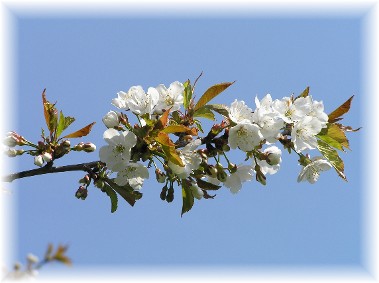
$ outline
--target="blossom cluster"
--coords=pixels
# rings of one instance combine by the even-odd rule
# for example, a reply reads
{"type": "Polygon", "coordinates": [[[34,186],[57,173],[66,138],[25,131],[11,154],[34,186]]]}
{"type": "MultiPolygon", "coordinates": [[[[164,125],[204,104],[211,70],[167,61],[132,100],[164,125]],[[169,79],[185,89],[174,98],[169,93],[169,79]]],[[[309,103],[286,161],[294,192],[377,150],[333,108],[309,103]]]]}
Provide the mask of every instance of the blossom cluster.
{"type": "Polygon", "coordinates": [[[141,86],[133,86],[127,91],[120,91],[112,101],[113,105],[121,110],[133,113],[138,118],[138,124],[132,126],[127,115],[121,112],[110,111],[101,119],[108,129],[104,133],[104,139],[108,145],[102,147],[99,152],[100,160],[106,164],[111,173],[116,172],[115,183],[121,186],[128,185],[137,190],[141,189],[144,179],[149,177],[148,167],[155,165],[157,182],[167,184],[162,188],[161,198],[169,201],[174,181],[181,185],[185,183],[195,198],[212,198],[206,191],[211,187],[224,185],[233,193],[240,191],[243,182],[251,180],[255,177],[257,181],[266,184],[266,175],[278,172],[282,159],[282,151],[273,144],[279,142],[295,151],[301,158],[303,166],[297,181],[306,180],[313,184],[318,179],[320,172],[332,168],[331,162],[319,156],[315,160],[303,155],[303,151],[317,148],[317,135],[327,126],[328,116],[324,111],[323,102],[314,100],[310,95],[298,97],[285,97],[274,101],[269,93],[260,100],[256,97],[254,110],[243,101],[236,100],[228,107],[223,105],[223,120],[221,124],[215,124],[207,136],[200,138],[196,135],[202,129],[198,127],[199,121],[194,119],[196,112],[193,100],[188,101],[186,109],[185,102],[186,85],[176,81],[167,88],[162,84],[156,87],[149,87],[146,93],[141,86]],[[169,140],[173,145],[179,161],[171,156],[164,149],[167,145],[153,138],[158,134],[152,130],[167,110],[171,114],[167,125],[162,125],[161,132],[166,127],[182,125],[196,127],[195,134],[178,129],[169,133],[177,137],[176,141],[169,140]],[[244,151],[250,163],[237,165],[229,161],[227,154],[230,148],[244,151]],[[138,161],[150,161],[147,166],[138,161]],[[227,166],[222,165],[222,158],[226,160],[227,166]],[[215,164],[211,164],[211,158],[215,158],[215,164]],[[159,161],[163,168],[159,167],[155,161],[159,161]]]}
{"type": "MultiPolygon", "coordinates": [[[[103,116],[102,120],[106,128],[103,137],[106,143],[99,151],[100,160],[72,167],[69,170],[86,170],[86,175],[79,180],[80,186],[75,195],[79,199],[86,199],[91,182],[110,197],[113,213],[117,208],[118,195],[122,196],[131,206],[142,197],[141,189],[145,180],[150,177],[149,168],[154,168],[156,180],[163,186],[160,195],[160,199],[170,202],[174,199],[175,186],[181,187],[183,201],[182,214],[192,209],[194,199],[215,198],[211,193],[224,186],[233,193],[237,193],[241,190],[243,182],[254,180],[266,186],[267,176],[277,173],[282,164],[282,150],[293,152],[298,155],[301,168],[297,181],[307,181],[313,184],[319,179],[321,172],[334,168],[340,177],[346,181],[343,161],[339,156],[337,150],[343,151],[350,146],[345,133],[359,130],[340,124],[341,116],[349,111],[353,96],[328,115],[324,112],[324,102],[315,100],[309,93],[309,86],[297,98],[293,95],[274,100],[269,93],[261,99],[255,97],[253,108],[244,101],[235,99],[230,105],[210,104],[211,100],[234,83],[224,83],[213,85],[196,101],[194,93],[196,82],[192,86],[188,79],[184,84],[176,80],[167,87],[162,84],[144,90],[142,86],[131,86],[128,91],[119,91],[111,103],[119,110],[111,110],[103,116]],[[208,119],[215,121],[218,114],[222,116],[222,121],[214,124],[208,132],[204,131],[201,119],[208,119]],[[240,150],[245,157],[244,162],[231,161],[230,149],[240,150]],[[322,154],[311,157],[309,152],[316,149],[322,154]]],[[[41,167],[46,163],[41,173],[64,169],[53,168],[53,162],[72,151],[94,152],[97,146],[89,142],[80,142],[72,147],[69,138],[78,138],[88,135],[95,122],[62,137],[62,132],[74,122],[75,118],[66,116],[47,100],[44,89],[42,96],[44,114],[49,134],[42,131],[41,140],[34,144],[15,132],[8,132],[3,142],[8,148],[5,152],[11,158],[25,153],[34,156],[34,164],[41,167]],[[31,148],[27,150],[14,148],[18,146],[27,146],[31,148]]],[[[12,175],[8,178],[12,180],[16,177],[12,175]]]]}

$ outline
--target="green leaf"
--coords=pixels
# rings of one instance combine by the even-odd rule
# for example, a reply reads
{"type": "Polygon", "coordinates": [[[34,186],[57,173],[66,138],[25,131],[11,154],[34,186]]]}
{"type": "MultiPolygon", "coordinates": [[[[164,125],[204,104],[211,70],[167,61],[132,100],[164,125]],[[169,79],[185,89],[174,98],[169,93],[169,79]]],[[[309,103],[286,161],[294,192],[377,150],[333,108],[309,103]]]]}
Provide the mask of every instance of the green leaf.
{"type": "Polygon", "coordinates": [[[194,202],[194,197],[187,181],[186,180],[182,180],[182,197],[183,201],[182,208],[181,216],[183,216],[183,214],[189,211],[190,211],[193,206],[194,202]]]}
{"type": "Polygon", "coordinates": [[[190,131],[190,128],[187,127],[183,125],[170,125],[166,127],[161,131],[168,134],[169,133],[176,133],[185,132],[183,133],[190,131]]]}
{"type": "Polygon", "coordinates": [[[110,197],[111,203],[111,213],[113,213],[117,210],[118,204],[118,198],[116,193],[112,188],[111,186],[105,183],[104,184],[104,188],[103,188],[108,196],[110,197]]]}
{"type": "Polygon", "coordinates": [[[188,106],[189,108],[192,97],[192,87],[189,80],[188,80],[183,84],[184,86],[184,94],[183,105],[185,109],[188,109],[188,106]]]}
{"type": "Polygon", "coordinates": [[[346,101],[331,113],[328,116],[329,120],[328,118],[329,123],[332,123],[342,119],[343,118],[338,118],[340,117],[344,114],[348,112],[350,108],[352,100],[354,96],[353,94],[347,101],[346,101]]]}
{"type": "Polygon", "coordinates": [[[235,82],[224,82],[226,83],[222,83],[211,86],[202,96],[197,103],[194,108],[195,111],[205,105],[211,100],[226,89],[227,88],[235,82]]]}
{"type": "Polygon", "coordinates": [[[207,190],[217,190],[221,188],[223,186],[216,185],[209,182],[203,181],[205,180],[197,179],[196,181],[198,186],[202,189],[207,190]]]}
{"type": "Polygon", "coordinates": [[[328,127],[323,129],[317,136],[317,137],[325,142],[329,145],[339,150],[340,150],[344,151],[344,147],[345,148],[351,149],[349,147],[349,142],[344,132],[338,125],[334,124],[328,124],[328,127]]]}
{"type": "Polygon", "coordinates": [[[121,186],[117,185],[114,181],[114,179],[106,179],[108,180],[104,180],[107,184],[123,198],[132,206],[134,206],[135,202],[142,197],[142,193],[133,190],[133,188],[129,185],[121,186]]]}
{"type": "Polygon", "coordinates": [[[85,136],[89,134],[91,130],[91,129],[96,122],[94,122],[90,124],[77,131],[67,135],[62,138],[76,138],[85,136]]]}
{"type": "Polygon", "coordinates": [[[211,109],[208,105],[204,105],[195,111],[193,115],[195,117],[199,117],[206,118],[211,120],[215,120],[215,116],[211,109]]]}
{"type": "Polygon", "coordinates": [[[310,89],[308,85],[305,90],[297,97],[296,96],[295,101],[296,99],[301,97],[305,98],[306,97],[309,95],[309,91],[310,89]]]}
{"type": "Polygon", "coordinates": [[[342,160],[339,156],[336,150],[334,149],[325,142],[320,140],[318,140],[318,144],[317,148],[325,158],[329,161],[336,171],[337,173],[343,180],[347,181],[346,177],[344,173],[344,164],[342,160]]]}
{"type": "Polygon", "coordinates": [[[228,118],[229,116],[229,109],[226,105],[220,104],[210,104],[212,105],[208,105],[210,109],[218,113],[223,116],[228,118]]]}
{"type": "Polygon", "coordinates": [[[68,117],[64,117],[63,113],[64,112],[60,111],[60,115],[56,132],[56,138],[60,138],[59,137],[64,130],[75,121],[75,118],[67,116],[68,117]]]}
{"type": "Polygon", "coordinates": [[[199,120],[194,120],[194,122],[197,127],[200,131],[201,133],[205,133],[204,132],[202,128],[201,123],[199,120]]]}

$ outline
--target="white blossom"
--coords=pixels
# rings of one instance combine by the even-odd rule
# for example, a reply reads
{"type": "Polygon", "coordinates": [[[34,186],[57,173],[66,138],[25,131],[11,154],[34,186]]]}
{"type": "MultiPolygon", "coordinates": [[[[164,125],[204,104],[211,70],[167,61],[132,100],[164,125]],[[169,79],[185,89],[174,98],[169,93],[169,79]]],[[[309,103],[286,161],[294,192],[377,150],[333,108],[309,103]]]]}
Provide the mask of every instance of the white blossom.
{"type": "Polygon", "coordinates": [[[107,128],[111,128],[115,127],[119,125],[119,116],[117,112],[113,111],[109,111],[102,119],[103,122],[107,128]]]}
{"type": "Polygon", "coordinates": [[[292,142],[293,142],[295,150],[299,152],[306,149],[313,149],[317,147],[317,139],[315,136],[322,130],[322,125],[320,121],[316,118],[310,116],[306,116],[302,120],[295,123],[291,133],[292,142]]]}
{"type": "Polygon", "coordinates": [[[234,149],[238,147],[243,151],[247,152],[253,150],[255,146],[259,145],[259,144],[264,138],[260,131],[260,129],[258,125],[250,123],[240,123],[233,127],[229,129],[229,136],[228,140],[231,148],[234,149]]]}
{"type": "Polygon", "coordinates": [[[236,171],[234,173],[228,174],[228,176],[224,183],[225,186],[230,189],[231,192],[235,194],[239,192],[242,187],[242,183],[246,181],[248,181],[252,179],[254,171],[253,172],[253,167],[248,165],[241,165],[243,166],[238,166],[236,171]]]}
{"type": "Polygon", "coordinates": [[[120,109],[127,110],[129,110],[129,107],[127,102],[131,97],[131,93],[129,92],[120,91],[117,93],[118,97],[113,99],[112,102],[112,104],[116,107],[120,109]]]}
{"type": "Polygon", "coordinates": [[[134,86],[129,89],[128,93],[130,97],[127,101],[130,110],[134,113],[138,115],[142,115],[147,113],[151,114],[153,109],[156,105],[158,101],[159,97],[159,95],[157,91],[153,88],[149,88],[147,93],[146,94],[141,86],[134,86]]]}
{"type": "Polygon", "coordinates": [[[309,98],[300,97],[293,102],[291,97],[285,97],[281,100],[275,100],[273,103],[273,109],[278,113],[280,118],[287,123],[291,123],[302,120],[310,111],[311,107],[311,102],[309,98]]]}
{"type": "Polygon", "coordinates": [[[185,166],[180,166],[175,164],[170,161],[169,160],[168,165],[171,169],[179,178],[184,179],[188,177],[189,177],[193,170],[195,170],[199,167],[202,160],[202,159],[199,153],[195,152],[196,148],[200,145],[201,145],[201,141],[202,140],[198,139],[187,144],[182,150],[179,155],[184,165],[185,166]]]}
{"type": "Polygon", "coordinates": [[[320,172],[329,170],[332,166],[329,161],[326,160],[321,157],[314,157],[313,159],[312,157],[312,162],[302,168],[297,180],[299,182],[303,181],[307,181],[312,184],[314,184],[318,179],[320,175],[320,172]]]}
{"type": "Polygon", "coordinates": [[[247,106],[244,101],[240,101],[236,100],[231,104],[231,106],[228,111],[229,112],[229,116],[232,121],[238,124],[239,123],[246,123],[250,122],[251,123],[253,119],[252,109],[247,106]]]}
{"type": "Polygon", "coordinates": [[[328,116],[324,111],[324,106],[322,101],[317,101],[313,100],[311,106],[310,111],[308,114],[308,115],[316,118],[321,122],[322,126],[322,128],[326,127],[326,125],[328,121],[328,116]]]}
{"type": "Polygon", "coordinates": [[[39,258],[35,255],[31,253],[30,252],[27,256],[27,260],[31,263],[37,263],[39,262],[39,258]]]}
{"type": "Polygon", "coordinates": [[[123,169],[124,165],[129,162],[130,158],[130,154],[131,148],[136,145],[137,138],[134,133],[127,130],[120,132],[114,129],[108,129],[104,132],[103,139],[109,144],[100,148],[99,152],[100,160],[103,162],[105,162],[110,170],[117,171],[123,169]]]}
{"type": "Polygon", "coordinates": [[[130,162],[130,163],[125,164],[124,168],[117,172],[117,176],[115,179],[115,183],[121,186],[128,184],[134,189],[137,190],[141,189],[142,186],[145,179],[149,178],[149,174],[147,169],[143,164],[130,162]]]}
{"type": "Polygon", "coordinates": [[[168,89],[162,84],[159,85],[155,88],[159,95],[159,99],[154,109],[154,113],[160,114],[165,110],[171,108],[171,111],[174,111],[179,110],[183,102],[184,97],[183,96],[184,87],[182,83],[176,81],[172,83],[171,83],[168,89]]]}

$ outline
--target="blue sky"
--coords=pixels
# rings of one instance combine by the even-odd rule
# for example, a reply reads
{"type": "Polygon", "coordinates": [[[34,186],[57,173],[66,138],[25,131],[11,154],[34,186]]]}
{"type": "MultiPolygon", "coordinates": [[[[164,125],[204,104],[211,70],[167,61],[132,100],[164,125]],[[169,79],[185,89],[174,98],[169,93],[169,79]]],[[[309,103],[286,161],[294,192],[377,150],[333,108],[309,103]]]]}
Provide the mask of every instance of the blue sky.
{"type": "MultiPolygon", "coordinates": [[[[203,70],[204,74],[197,85],[198,97],[212,84],[236,80],[235,84],[214,100],[219,103],[230,104],[235,98],[244,100],[252,106],[255,95],[262,97],[268,92],[275,98],[298,94],[308,85],[315,100],[323,100],[327,114],[355,93],[352,109],[342,122],[353,127],[364,126],[361,109],[365,95],[362,83],[362,19],[358,17],[285,18],[236,16],[235,18],[130,18],[126,17],[100,18],[68,18],[18,17],[17,22],[17,71],[16,75],[18,123],[15,130],[30,140],[37,140],[44,125],[40,94],[46,87],[48,100],[58,101],[57,107],[77,119],[71,128],[79,128],[93,121],[97,122],[92,131],[84,140],[94,142],[99,148],[103,145],[102,134],[106,127],[100,122],[103,115],[114,108],[110,103],[118,90],[126,90],[133,85],[141,85],[145,88],[163,83],[167,85],[174,81],[194,80],[203,70]]],[[[142,190],[144,197],[132,208],[120,199],[118,212],[111,214],[109,198],[92,186],[85,202],[74,197],[82,173],[64,173],[35,177],[16,181],[13,190],[16,200],[16,259],[22,259],[29,251],[42,256],[48,243],[68,243],[75,270],[85,266],[186,265],[216,266],[327,265],[359,265],[364,255],[362,244],[362,210],[363,186],[361,151],[362,133],[349,135],[352,152],[342,153],[349,182],[343,182],[333,170],[322,175],[317,184],[297,183],[296,179],[300,169],[295,155],[284,154],[282,167],[279,173],[268,178],[268,185],[264,187],[255,182],[246,183],[239,194],[233,195],[226,189],[221,189],[214,200],[198,200],[190,212],[180,218],[181,202],[179,190],[173,203],[168,204],[159,199],[160,188],[153,178],[145,183],[142,190]]],[[[98,160],[98,152],[93,154],[73,153],[56,164],[70,164],[98,160]]],[[[34,168],[32,159],[25,155],[18,164],[19,171],[34,168]]],[[[237,154],[233,160],[239,163],[244,159],[237,154]]]]}

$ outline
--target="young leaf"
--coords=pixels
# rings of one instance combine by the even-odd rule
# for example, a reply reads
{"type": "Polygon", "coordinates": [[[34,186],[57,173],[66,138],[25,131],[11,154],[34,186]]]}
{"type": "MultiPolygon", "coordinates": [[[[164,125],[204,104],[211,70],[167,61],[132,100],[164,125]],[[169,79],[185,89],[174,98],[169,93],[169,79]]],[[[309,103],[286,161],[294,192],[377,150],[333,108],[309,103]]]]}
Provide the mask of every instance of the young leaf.
{"type": "Polygon", "coordinates": [[[161,129],[163,128],[167,125],[168,119],[168,117],[171,109],[172,108],[168,109],[164,112],[160,118],[158,123],[156,123],[160,126],[157,128],[161,129]]]}
{"type": "Polygon", "coordinates": [[[321,153],[331,164],[334,168],[338,174],[343,180],[347,181],[346,177],[344,173],[344,164],[342,160],[339,156],[336,150],[334,149],[326,143],[324,141],[318,140],[318,144],[317,148],[321,153]]]}
{"type": "Polygon", "coordinates": [[[67,265],[71,265],[72,263],[70,259],[65,255],[65,251],[66,252],[68,248],[67,246],[63,246],[59,245],[57,250],[55,254],[52,258],[53,259],[61,262],[67,265]]]}
{"type": "Polygon", "coordinates": [[[304,97],[304,98],[307,97],[309,95],[309,91],[310,89],[308,85],[305,90],[298,96],[294,99],[296,100],[297,98],[304,97]]]}
{"type": "Polygon", "coordinates": [[[182,185],[182,197],[183,201],[182,208],[181,216],[183,216],[183,214],[189,211],[190,211],[193,206],[194,202],[194,197],[190,188],[187,181],[185,180],[183,180],[182,185]]]}
{"type": "Polygon", "coordinates": [[[193,115],[195,117],[201,117],[206,118],[211,120],[215,120],[215,116],[211,109],[208,105],[204,105],[195,111],[193,115]]]}
{"type": "Polygon", "coordinates": [[[42,98],[44,111],[44,115],[46,123],[47,126],[50,132],[50,136],[52,137],[52,134],[56,131],[57,125],[58,113],[56,107],[55,109],[55,105],[50,103],[46,98],[46,90],[45,88],[42,94],[42,98]]]}
{"type": "Polygon", "coordinates": [[[96,122],[94,122],[90,124],[77,131],[67,135],[62,138],[76,138],[85,136],[89,134],[91,130],[91,129],[96,122]]]}
{"type": "Polygon", "coordinates": [[[343,118],[338,118],[349,111],[351,104],[352,98],[353,100],[354,95],[353,95],[346,101],[335,110],[331,113],[328,116],[329,120],[329,123],[332,123],[342,119],[343,118]]]}
{"type": "Polygon", "coordinates": [[[117,210],[118,204],[118,198],[116,193],[112,188],[112,187],[105,183],[104,187],[106,194],[110,197],[111,203],[111,213],[113,213],[117,210]]]}
{"type": "Polygon", "coordinates": [[[161,131],[168,134],[169,133],[175,133],[186,132],[190,131],[190,128],[187,127],[183,125],[170,125],[166,127],[161,131]]]}
{"type": "Polygon", "coordinates": [[[323,129],[317,136],[317,137],[325,142],[331,146],[337,149],[344,151],[344,147],[350,149],[348,140],[344,132],[338,125],[334,124],[329,124],[328,127],[323,129]]]}
{"type": "Polygon", "coordinates": [[[162,131],[158,133],[158,135],[154,138],[155,140],[156,141],[162,145],[170,147],[174,147],[175,145],[171,140],[168,135],[168,134],[162,131]]]}
{"type": "Polygon", "coordinates": [[[64,112],[60,111],[60,115],[56,132],[56,138],[60,138],[59,137],[64,130],[71,124],[75,121],[75,118],[67,116],[68,117],[64,117],[63,113],[64,112]]]}
{"type": "Polygon", "coordinates": [[[209,107],[209,108],[214,111],[218,113],[223,116],[228,118],[229,116],[229,110],[227,106],[222,104],[211,104],[207,106],[209,107]]]}
{"type": "Polygon", "coordinates": [[[184,164],[182,160],[179,155],[175,149],[175,147],[171,146],[162,145],[162,148],[166,156],[168,161],[170,161],[175,164],[179,166],[184,167],[184,164]]]}
{"type": "Polygon", "coordinates": [[[197,103],[194,108],[195,111],[201,107],[205,105],[212,99],[222,92],[227,88],[235,82],[225,82],[227,83],[222,83],[211,86],[202,96],[197,103]]]}
{"type": "Polygon", "coordinates": [[[184,109],[188,109],[190,102],[192,98],[192,87],[189,80],[188,80],[183,84],[184,88],[184,96],[183,103],[184,109]]]}

